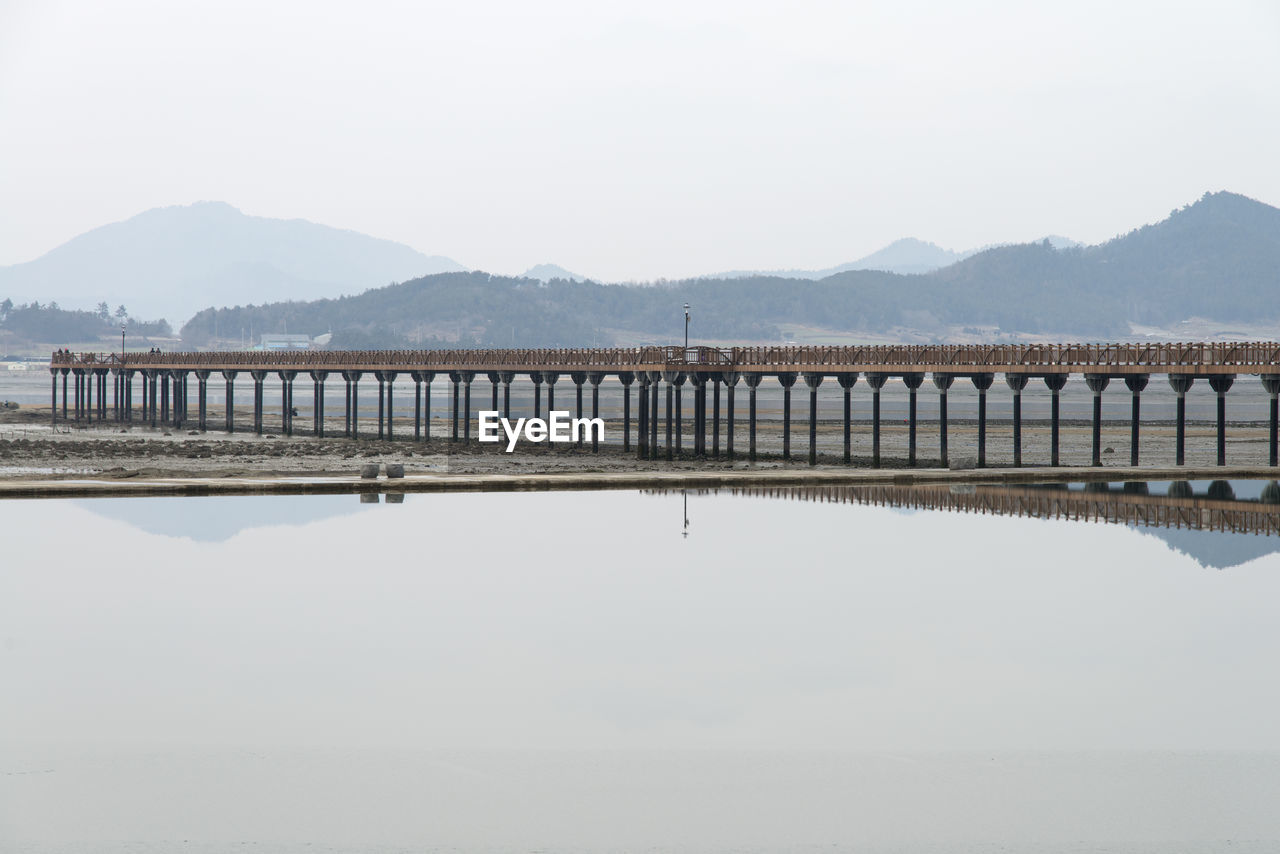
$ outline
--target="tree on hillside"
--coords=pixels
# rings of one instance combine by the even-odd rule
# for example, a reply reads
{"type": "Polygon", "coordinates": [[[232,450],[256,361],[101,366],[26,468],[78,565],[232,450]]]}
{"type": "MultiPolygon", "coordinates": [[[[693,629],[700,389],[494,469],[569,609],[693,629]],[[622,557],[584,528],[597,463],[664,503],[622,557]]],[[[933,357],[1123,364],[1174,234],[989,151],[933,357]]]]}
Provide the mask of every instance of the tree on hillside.
{"type": "Polygon", "coordinates": [[[98,304],[96,310],[97,315],[105,322],[110,320],[110,309],[108,304],[104,301],[98,304]]]}
{"type": "Polygon", "coordinates": [[[124,305],[119,305],[115,312],[115,317],[121,321],[125,321],[128,317],[128,313],[124,305]]]}

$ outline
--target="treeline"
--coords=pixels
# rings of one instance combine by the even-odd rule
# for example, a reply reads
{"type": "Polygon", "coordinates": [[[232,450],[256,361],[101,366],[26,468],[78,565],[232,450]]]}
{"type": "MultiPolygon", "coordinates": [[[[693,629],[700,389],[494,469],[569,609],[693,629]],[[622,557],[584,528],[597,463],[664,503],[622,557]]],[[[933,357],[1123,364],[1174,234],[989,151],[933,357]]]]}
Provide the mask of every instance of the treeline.
{"type": "Polygon", "coordinates": [[[130,317],[122,305],[113,314],[104,302],[94,311],[61,309],[56,302],[16,304],[7,298],[0,302],[0,329],[23,341],[55,344],[92,341],[102,337],[119,333],[122,323],[126,328],[126,334],[139,337],[165,337],[174,334],[167,320],[143,321],[130,317]]]}
{"type": "Polygon", "coordinates": [[[439,274],[338,299],[205,310],[195,316],[181,330],[185,345],[202,346],[216,339],[285,331],[315,336],[332,330],[332,347],[471,346],[541,346],[610,345],[621,337],[671,342],[683,337],[683,303],[691,305],[696,338],[777,341],[791,324],[850,330],[885,330],[901,325],[930,331],[948,324],[979,324],[1026,332],[1072,329],[1104,336],[1123,330],[1122,314],[1104,311],[1063,293],[1045,292],[1029,306],[1019,291],[991,300],[989,292],[969,294],[927,277],[858,270],[817,281],[761,277],[720,280],[697,279],[648,285],[612,285],[554,280],[546,284],[477,272],[439,274]]]}

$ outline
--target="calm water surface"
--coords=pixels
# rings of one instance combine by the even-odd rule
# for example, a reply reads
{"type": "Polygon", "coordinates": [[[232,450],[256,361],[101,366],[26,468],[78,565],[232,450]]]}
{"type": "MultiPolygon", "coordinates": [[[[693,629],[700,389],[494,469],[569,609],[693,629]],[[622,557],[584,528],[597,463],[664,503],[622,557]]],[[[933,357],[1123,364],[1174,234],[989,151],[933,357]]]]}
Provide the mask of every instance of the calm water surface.
{"type": "MultiPolygon", "coordinates": [[[[1280,681],[1273,676],[1280,647],[1280,539],[745,496],[613,493],[409,495],[400,503],[361,504],[356,497],[156,499],[0,503],[0,850],[25,852],[422,851],[1277,851],[1280,841],[1280,681]]],[[[1236,485],[1239,498],[1257,497],[1261,487],[1236,485]]]]}

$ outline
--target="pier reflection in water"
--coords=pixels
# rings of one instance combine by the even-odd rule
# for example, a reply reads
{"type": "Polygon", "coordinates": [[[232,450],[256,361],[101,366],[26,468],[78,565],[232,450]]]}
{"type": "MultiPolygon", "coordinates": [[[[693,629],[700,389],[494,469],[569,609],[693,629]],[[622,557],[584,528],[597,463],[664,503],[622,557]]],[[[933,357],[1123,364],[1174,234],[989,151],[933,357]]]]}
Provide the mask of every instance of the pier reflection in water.
{"type": "MultiPolygon", "coordinates": [[[[811,847],[898,852],[1171,850],[1170,842],[1261,852],[1280,840],[1279,684],[1271,676],[1280,646],[1280,557],[1271,554],[1215,572],[1157,538],[1185,529],[923,510],[915,506],[768,500],[747,495],[595,493],[409,495],[393,506],[346,497],[5,502],[0,603],[0,840],[16,851],[165,851],[188,839],[192,850],[221,851],[247,841],[278,850],[505,850],[763,851],[811,847]],[[238,518],[214,537],[204,536],[215,516],[238,518]]],[[[1151,485],[1146,496],[1074,486],[1055,501],[1199,501],[1202,521],[1221,503],[1264,515],[1264,484],[1231,484],[1235,502],[1205,482],[1190,488],[1151,485]]],[[[1272,546],[1280,537],[1204,530],[1193,534],[1272,546]]],[[[946,493],[959,503],[985,491],[946,493]]],[[[1048,489],[1027,488],[1027,506],[1048,489]]]]}

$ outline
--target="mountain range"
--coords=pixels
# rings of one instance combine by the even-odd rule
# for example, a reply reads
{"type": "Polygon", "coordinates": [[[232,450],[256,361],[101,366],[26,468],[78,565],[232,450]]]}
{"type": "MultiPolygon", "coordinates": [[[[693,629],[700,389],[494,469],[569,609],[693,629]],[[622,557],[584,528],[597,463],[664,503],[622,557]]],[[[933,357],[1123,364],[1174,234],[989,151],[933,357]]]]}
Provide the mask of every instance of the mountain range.
{"type": "MultiPolygon", "coordinates": [[[[133,316],[168,319],[176,326],[203,308],[354,295],[374,287],[437,273],[466,271],[466,267],[449,257],[425,255],[406,245],[298,219],[287,220],[247,215],[223,201],[152,209],[124,221],[96,228],[29,262],[0,267],[0,299],[11,298],[15,303],[54,302],[65,308],[90,310],[105,300],[113,310],[123,303],[133,316]]],[[[767,276],[815,280],[851,270],[877,270],[907,274],[930,272],[957,262],[981,250],[957,252],[914,238],[904,238],[860,259],[822,270],[734,271],[704,278],[716,279],[767,276]]],[[[559,279],[582,282],[590,278],[550,262],[529,267],[521,276],[543,282],[559,279]]],[[[1059,246],[1072,243],[1064,238],[1052,238],[1059,246]]]]}
{"type": "MultiPolygon", "coordinates": [[[[87,234],[33,263],[0,270],[0,297],[19,278],[42,285],[37,298],[70,301],[62,286],[91,299],[119,299],[103,293],[141,281],[164,294],[163,270],[170,270],[185,300],[214,301],[196,284],[219,278],[218,307],[197,311],[181,332],[189,346],[232,344],[265,332],[335,333],[331,346],[387,347],[413,345],[558,346],[676,340],[682,332],[682,303],[693,304],[697,333],[703,340],[758,342],[785,340],[955,340],[957,334],[1004,341],[1033,336],[1115,340],[1131,336],[1132,324],[1169,325],[1191,318],[1210,318],[1257,330],[1259,324],[1280,324],[1280,210],[1237,194],[1218,191],[1172,212],[1168,218],[1093,247],[1053,241],[991,247],[924,274],[848,268],[816,278],[801,273],[704,277],[641,286],[593,283],[554,265],[540,265],[515,278],[465,270],[450,259],[420,255],[408,247],[308,223],[247,217],[227,205],[209,204],[157,211],[87,234]],[[74,281],[54,276],[86,258],[97,258],[111,271],[74,281]],[[199,221],[218,223],[217,240],[202,240],[199,221]],[[264,270],[260,287],[245,287],[246,270],[264,270]],[[411,279],[404,269],[448,268],[411,279]],[[351,282],[394,281],[399,283],[360,287],[351,282]],[[132,279],[125,275],[131,267],[148,271],[132,279]]],[[[906,240],[868,258],[886,266],[919,260],[921,247],[936,260],[949,251],[906,240]]],[[[48,314],[17,305],[9,315],[32,328],[48,314]]],[[[23,338],[11,321],[7,335],[23,338]]]]}
{"type": "Polygon", "coordinates": [[[200,202],[193,205],[156,208],[120,222],[92,229],[32,261],[0,268],[0,298],[8,297],[16,303],[57,301],[62,307],[88,309],[105,300],[113,309],[121,303],[135,316],[167,318],[176,325],[210,304],[231,305],[338,296],[424,275],[467,269],[450,258],[425,255],[405,245],[298,219],[289,220],[250,216],[223,202],[200,202]]]}

